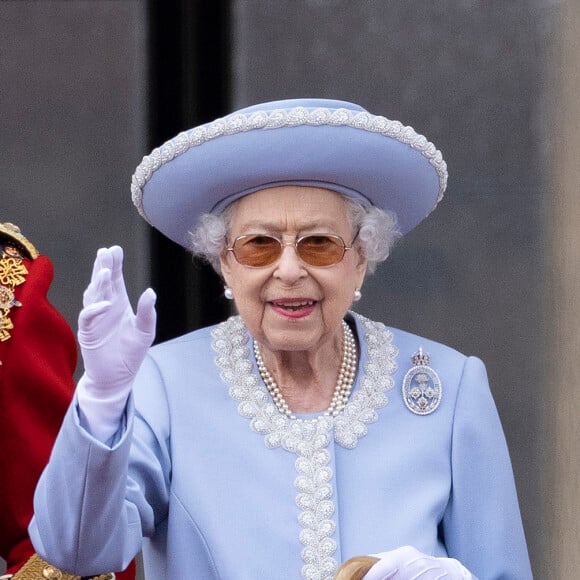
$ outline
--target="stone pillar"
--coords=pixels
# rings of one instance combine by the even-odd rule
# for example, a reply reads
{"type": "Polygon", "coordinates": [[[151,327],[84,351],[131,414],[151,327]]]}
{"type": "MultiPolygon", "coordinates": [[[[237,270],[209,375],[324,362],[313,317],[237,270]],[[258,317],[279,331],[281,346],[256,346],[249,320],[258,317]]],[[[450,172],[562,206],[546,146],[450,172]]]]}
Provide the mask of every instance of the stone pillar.
{"type": "Polygon", "coordinates": [[[550,517],[540,531],[549,547],[544,577],[563,579],[577,578],[580,568],[580,501],[580,391],[577,387],[580,382],[580,367],[578,363],[580,349],[580,98],[580,5],[574,0],[569,0],[562,11],[560,51],[556,60],[559,80],[554,100],[554,162],[552,213],[550,268],[552,287],[550,306],[551,330],[547,344],[551,351],[553,375],[551,382],[552,395],[546,428],[538,437],[549,437],[550,444],[546,459],[545,493],[550,517]]]}

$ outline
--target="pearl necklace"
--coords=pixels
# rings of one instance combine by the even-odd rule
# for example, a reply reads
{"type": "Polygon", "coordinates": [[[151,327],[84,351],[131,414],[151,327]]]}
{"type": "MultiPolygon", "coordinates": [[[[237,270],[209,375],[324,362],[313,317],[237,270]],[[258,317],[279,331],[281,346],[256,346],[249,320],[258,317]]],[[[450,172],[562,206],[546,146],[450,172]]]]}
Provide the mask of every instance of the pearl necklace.
{"type": "MultiPolygon", "coordinates": [[[[342,322],[343,332],[343,345],[342,362],[331,402],[328,408],[324,413],[325,416],[337,416],[345,407],[348,401],[355,378],[357,366],[357,351],[356,342],[349,326],[345,321],[342,322]]],[[[279,412],[291,419],[296,419],[284,398],[279,387],[265,365],[262,358],[258,342],[254,340],[254,351],[257,364],[260,375],[268,390],[279,412]]]]}

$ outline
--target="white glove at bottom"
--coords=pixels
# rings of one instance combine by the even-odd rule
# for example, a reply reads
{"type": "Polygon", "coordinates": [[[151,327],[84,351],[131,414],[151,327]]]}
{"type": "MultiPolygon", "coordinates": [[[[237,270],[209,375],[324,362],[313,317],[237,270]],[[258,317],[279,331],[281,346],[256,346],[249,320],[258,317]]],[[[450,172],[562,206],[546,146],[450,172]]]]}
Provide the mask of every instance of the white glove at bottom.
{"type": "Polygon", "coordinates": [[[477,580],[460,562],[452,558],[439,558],[427,555],[410,546],[405,546],[394,550],[372,555],[381,559],[364,575],[364,580],[437,580],[441,579],[452,580],[477,580]]]}

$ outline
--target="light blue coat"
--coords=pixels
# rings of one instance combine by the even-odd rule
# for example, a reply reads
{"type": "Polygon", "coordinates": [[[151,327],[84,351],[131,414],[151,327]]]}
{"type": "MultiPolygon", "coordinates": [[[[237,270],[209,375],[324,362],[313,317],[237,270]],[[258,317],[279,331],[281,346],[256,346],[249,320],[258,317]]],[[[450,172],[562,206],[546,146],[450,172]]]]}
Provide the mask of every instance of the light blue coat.
{"type": "Polygon", "coordinates": [[[82,427],[75,404],[71,407],[36,493],[31,535],[38,553],[59,567],[83,576],[124,567],[142,548],[147,579],[195,580],[330,579],[341,562],[351,557],[412,545],[426,553],[457,558],[481,580],[502,579],[524,580],[532,578],[507,447],[482,362],[439,344],[350,314],[360,341],[360,366],[350,401],[342,415],[334,419],[303,416],[294,421],[278,414],[257,373],[250,337],[238,316],[216,327],[203,329],[152,348],[138,375],[124,425],[110,446],[101,444],[82,427]],[[441,399],[437,408],[429,414],[412,413],[403,400],[402,385],[413,355],[421,347],[430,357],[429,367],[439,375],[441,399]]]}

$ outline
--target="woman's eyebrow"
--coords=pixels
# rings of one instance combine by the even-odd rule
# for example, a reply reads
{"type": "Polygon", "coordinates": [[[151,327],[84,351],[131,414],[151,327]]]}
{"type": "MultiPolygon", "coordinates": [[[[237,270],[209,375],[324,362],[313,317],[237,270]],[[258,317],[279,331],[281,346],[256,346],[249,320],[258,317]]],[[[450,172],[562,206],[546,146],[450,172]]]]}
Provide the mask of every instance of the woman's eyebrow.
{"type": "MultiPolygon", "coordinates": [[[[289,229],[286,223],[269,223],[259,220],[251,220],[242,224],[241,225],[241,229],[247,229],[251,228],[262,229],[266,231],[284,232],[285,230],[289,229]]],[[[315,221],[299,224],[298,231],[302,231],[309,230],[314,231],[324,229],[336,229],[336,224],[332,223],[328,220],[317,220],[315,221]]]]}

